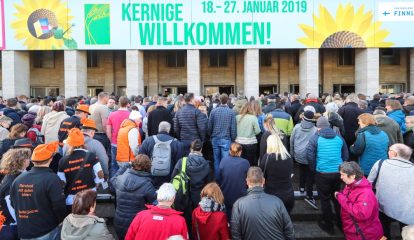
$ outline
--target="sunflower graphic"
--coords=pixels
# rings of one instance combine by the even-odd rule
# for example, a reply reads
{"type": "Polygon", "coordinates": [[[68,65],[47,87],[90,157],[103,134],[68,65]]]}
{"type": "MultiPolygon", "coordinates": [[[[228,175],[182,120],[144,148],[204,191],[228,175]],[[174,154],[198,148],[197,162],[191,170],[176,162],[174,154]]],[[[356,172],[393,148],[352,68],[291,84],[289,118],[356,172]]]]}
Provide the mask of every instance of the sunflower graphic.
{"type": "Polygon", "coordinates": [[[373,15],[372,11],[365,12],[365,6],[361,5],[356,12],[353,6],[349,3],[344,7],[341,3],[338,7],[335,18],[334,18],[324,6],[319,5],[319,18],[315,13],[313,16],[314,26],[302,24],[298,25],[307,36],[298,39],[298,41],[308,47],[333,48],[355,48],[378,47],[390,47],[394,45],[392,42],[386,42],[384,41],[390,32],[381,28],[382,23],[377,21],[373,21],[373,15]]]}
{"type": "Polygon", "coordinates": [[[77,48],[77,44],[75,40],[70,37],[71,33],[71,29],[74,25],[68,24],[74,17],[69,15],[70,11],[66,6],[66,2],[62,2],[59,0],[22,0],[22,4],[13,4],[17,11],[13,14],[17,19],[11,23],[11,27],[15,32],[15,39],[19,41],[24,41],[24,45],[30,50],[40,50],[61,49],[65,47],[70,49],[77,48]]]}

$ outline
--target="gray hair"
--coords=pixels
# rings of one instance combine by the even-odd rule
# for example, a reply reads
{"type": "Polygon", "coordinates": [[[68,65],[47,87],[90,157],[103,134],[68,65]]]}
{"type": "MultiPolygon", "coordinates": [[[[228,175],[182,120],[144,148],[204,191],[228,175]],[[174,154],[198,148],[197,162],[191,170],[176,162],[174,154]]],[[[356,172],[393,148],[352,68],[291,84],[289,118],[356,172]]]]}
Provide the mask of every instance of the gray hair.
{"type": "Polygon", "coordinates": [[[345,103],[347,103],[351,102],[359,104],[359,99],[357,95],[353,93],[349,95],[346,97],[345,103]]]}
{"type": "Polygon", "coordinates": [[[316,95],[312,93],[310,93],[307,97],[307,99],[318,99],[316,95]]]}
{"type": "Polygon", "coordinates": [[[339,171],[340,171],[348,175],[349,176],[355,175],[355,180],[361,180],[364,175],[364,174],[358,163],[352,161],[350,162],[343,162],[339,167],[339,171]]]}
{"type": "Polygon", "coordinates": [[[261,185],[263,181],[264,175],[262,171],[259,167],[250,167],[248,170],[247,174],[247,178],[250,183],[255,186],[261,185]]]}
{"type": "Polygon", "coordinates": [[[403,227],[401,235],[403,239],[404,240],[414,240],[414,225],[409,225],[404,227],[403,227]]]}
{"type": "Polygon", "coordinates": [[[169,132],[171,128],[171,124],[169,122],[163,121],[161,122],[160,123],[158,128],[158,132],[169,132]]]}
{"type": "Polygon", "coordinates": [[[404,144],[398,143],[391,146],[390,149],[396,152],[397,156],[397,157],[407,160],[411,159],[410,158],[412,153],[412,149],[404,144]]]}
{"type": "Polygon", "coordinates": [[[373,115],[379,115],[386,116],[386,115],[385,111],[378,109],[379,110],[375,110],[373,113],[373,115]]]}
{"type": "Polygon", "coordinates": [[[162,202],[173,201],[176,194],[176,191],[174,187],[171,183],[163,183],[157,192],[157,200],[158,202],[162,202]]]}

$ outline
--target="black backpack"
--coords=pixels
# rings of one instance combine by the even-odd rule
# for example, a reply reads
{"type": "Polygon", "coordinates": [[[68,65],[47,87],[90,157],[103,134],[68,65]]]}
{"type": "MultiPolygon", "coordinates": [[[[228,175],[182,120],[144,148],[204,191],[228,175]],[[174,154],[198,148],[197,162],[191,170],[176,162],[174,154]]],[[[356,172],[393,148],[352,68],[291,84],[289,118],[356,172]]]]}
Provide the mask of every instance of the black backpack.
{"type": "Polygon", "coordinates": [[[185,211],[190,205],[191,198],[190,197],[190,179],[186,173],[187,156],[182,159],[182,164],[180,172],[175,176],[173,178],[171,181],[176,191],[175,201],[173,206],[175,210],[180,211],[185,211]]]}

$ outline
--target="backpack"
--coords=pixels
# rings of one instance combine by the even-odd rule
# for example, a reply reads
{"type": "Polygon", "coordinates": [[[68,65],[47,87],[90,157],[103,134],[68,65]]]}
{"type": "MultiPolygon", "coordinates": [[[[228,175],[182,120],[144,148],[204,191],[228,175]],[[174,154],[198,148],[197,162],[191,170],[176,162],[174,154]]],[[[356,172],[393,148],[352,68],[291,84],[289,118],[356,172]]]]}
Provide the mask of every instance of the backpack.
{"type": "Polygon", "coordinates": [[[173,185],[176,191],[176,195],[174,203],[174,209],[178,211],[184,211],[189,208],[190,202],[190,183],[189,185],[190,179],[186,173],[186,171],[187,157],[183,157],[182,162],[181,171],[175,176],[174,177],[171,182],[173,185]]]}
{"type": "Polygon", "coordinates": [[[170,144],[171,144],[173,140],[163,142],[158,139],[156,135],[154,135],[153,138],[155,142],[154,149],[153,147],[152,157],[151,174],[154,176],[165,176],[170,175],[171,165],[171,148],[170,144]]]}
{"type": "Polygon", "coordinates": [[[34,143],[36,146],[42,144],[44,144],[43,136],[39,130],[37,128],[33,127],[29,129],[28,129],[27,133],[31,132],[31,131],[35,133],[36,135],[36,141],[34,143]]]}

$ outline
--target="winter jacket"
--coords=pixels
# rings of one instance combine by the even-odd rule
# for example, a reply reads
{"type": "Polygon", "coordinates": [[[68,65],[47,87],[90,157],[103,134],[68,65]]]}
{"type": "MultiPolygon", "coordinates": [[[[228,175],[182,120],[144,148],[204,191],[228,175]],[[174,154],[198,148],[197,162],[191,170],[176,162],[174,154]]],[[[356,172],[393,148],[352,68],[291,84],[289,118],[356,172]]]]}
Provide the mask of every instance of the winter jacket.
{"type": "Polygon", "coordinates": [[[405,134],[406,131],[405,116],[404,112],[401,110],[392,110],[394,111],[387,112],[387,116],[396,121],[399,126],[400,126],[402,134],[405,134]]]}
{"type": "Polygon", "coordinates": [[[62,186],[62,183],[58,176],[50,169],[45,167],[33,167],[30,171],[20,174],[11,185],[10,190],[10,196],[11,204],[14,208],[16,212],[20,212],[20,214],[16,214],[18,229],[19,238],[34,238],[42,236],[54,229],[62,222],[66,215],[66,211],[65,198],[62,186]],[[25,191],[29,193],[23,196],[21,191],[25,191]],[[37,210],[35,213],[29,214],[31,210],[37,210]]]}
{"type": "Polygon", "coordinates": [[[247,172],[250,166],[249,161],[240,157],[228,156],[222,159],[220,163],[219,169],[220,181],[220,187],[223,193],[224,197],[224,202],[229,215],[231,214],[231,210],[235,201],[239,198],[247,194],[247,185],[245,181],[247,174],[247,172]]]}
{"type": "Polygon", "coordinates": [[[372,110],[370,111],[375,111],[377,107],[386,107],[378,100],[374,100],[376,99],[372,100],[369,102],[369,108],[372,110]]]}
{"type": "Polygon", "coordinates": [[[18,113],[18,110],[7,107],[6,107],[2,109],[4,115],[12,119],[13,120],[10,125],[10,128],[15,125],[19,123],[21,123],[21,117],[18,113]]]}
{"type": "Polygon", "coordinates": [[[4,154],[12,147],[17,139],[5,138],[7,139],[5,139],[1,141],[0,142],[0,160],[4,154]]]}
{"type": "Polygon", "coordinates": [[[275,110],[269,113],[270,114],[272,115],[275,121],[276,127],[288,136],[290,136],[294,126],[293,123],[292,117],[282,109],[275,109],[275,110]]]}
{"type": "Polygon", "coordinates": [[[338,114],[334,112],[329,112],[327,115],[327,117],[332,129],[338,134],[339,134],[342,136],[344,136],[346,131],[344,125],[344,123],[342,117],[338,114]]]}
{"type": "Polygon", "coordinates": [[[188,239],[188,232],[186,223],[184,218],[179,215],[183,214],[171,208],[161,208],[157,206],[145,205],[148,209],[138,213],[132,222],[128,230],[125,240],[156,240],[167,239],[171,236],[180,235],[184,237],[184,239],[188,239]]]}
{"type": "Polygon", "coordinates": [[[408,225],[414,224],[414,203],[413,199],[414,193],[414,163],[401,158],[394,158],[383,161],[379,175],[378,170],[379,162],[375,163],[368,177],[369,182],[374,182],[378,174],[378,176],[375,188],[376,188],[376,196],[378,200],[381,212],[390,217],[398,221],[408,225]]]}
{"type": "Polygon", "coordinates": [[[128,228],[136,214],[141,211],[146,209],[144,204],[151,204],[156,198],[156,194],[155,189],[152,183],[151,176],[149,173],[135,170],[131,168],[122,167],[111,180],[111,183],[116,193],[116,208],[114,220],[114,224],[117,234],[120,239],[124,238],[127,232],[128,228]]]}
{"type": "Polygon", "coordinates": [[[403,110],[405,114],[405,115],[409,115],[410,112],[414,110],[414,105],[405,105],[407,106],[403,106],[403,110]]]}
{"type": "Polygon", "coordinates": [[[323,128],[317,133],[311,137],[307,146],[307,159],[309,163],[309,166],[312,171],[316,171],[322,173],[335,173],[339,172],[338,167],[341,165],[343,161],[347,161],[349,156],[348,150],[345,141],[339,136],[335,133],[333,129],[329,128],[323,128]]]}
{"type": "Polygon", "coordinates": [[[276,103],[272,102],[268,103],[265,107],[264,105],[263,110],[262,112],[266,114],[271,112],[275,110],[276,108],[276,103]]]}
{"type": "Polygon", "coordinates": [[[246,239],[262,240],[277,239],[294,239],[294,231],[292,222],[281,200],[276,196],[265,193],[263,187],[258,186],[248,189],[248,195],[237,200],[233,207],[231,223],[231,232],[233,240],[246,239]]]}
{"type": "Polygon", "coordinates": [[[66,106],[66,107],[65,111],[68,116],[73,116],[75,113],[75,111],[73,107],[66,106]]]}
{"type": "Polygon", "coordinates": [[[227,218],[225,213],[220,211],[216,212],[207,212],[203,211],[199,206],[192,212],[192,226],[193,238],[196,240],[208,240],[212,239],[221,240],[227,240],[231,239],[230,236],[227,218]]]}
{"type": "Polygon", "coordinates": [[[105,223],[105,220],[96,216],[88,215],[84,215],[70,214],[64,219],[61,234],[61,240],[76,240],[80,239],[85,240],[110,240],[115,239],[109,231],[105,223]]]}
{"type": "Polygon", "coordinates": [[[378,115],[374,115],[375,121],[376,119],[377,127],[379,128],[387,134],[389,139],[389,144],[390,146],[396,143],[403,143],[403,135],[402,135],[400,126],[394,121],[390,118],[386,116],[378,115]]]}
{"type": "Polygon", "coordinates": [[[363,113],[363,111],[359,108],[357,103],[350,102],[348,103],[347,103],[342,107],[338,110],[338,114],[342,117],[344,124],[345,131],[345,135],[343,136],[348,146],[352,145],[355,141],[356,137],[355,138],[355,134],[359,127],[358,121],[357,117],[363,113]]]}
{"type": "Polygon", "coordinates": [[[382,159],[383,160],[388,158],[388,154],[389,140],[387,134],[379,129],[378,127],[371,125],[358,130],[357,140],[354,145],[350,146],[350,151],[353,155],[359,156],[359,163],[365,175],[367,176],[375,162],[382,159]]]}
{"type": "Polygon", "coordinates": [[[206,115],[204,114],[193,105],[191,104],[186,104],[175,114],[174,123],[174,130],[178,139],[181,140],[194,141],[192,140],[198,139],[204,142],[206,138],[208,120],[206,115]]]}
{"type": "Polygon", "coordinates": [[[266,193],[274,195],[280,198],[286,207],[289,213],[293,207],[294,201],[294,192],[292,182],[293,166],[293,162],[290,157],[282,161],[280,154],[277,155],[273,153],[269,154],[266,154],[260,159],[259,166],[262,170],[266,181],[265,182],[264,189],[266,193]]]}
{"type": "Polygon", "coordinates": [[[6,217],[6,221],[2,224],[5,225],[10,225],[11,223],[15,223],[15,221],[13,218],[11,214],[15,213],[13,208],[12,212],[9,211],[9,207],[6,200],[6,197],[10,196],[10,189],[12,182],[22,173],[18,173],[16,174],[10,175],[6,175],[2,181],[1,180],[0,189],[0,211],[2,211],[2,214],[6,217]]]}
{"type": "Polygon", "coordinates": [[[45,143],[49,143],[54,141],[58,141],[58,133],[61,122],[65,119],[69,117],[66,113],[65,111],[57,112],[58,111],[53,111],[49,113],[48,113],[44,116],[41,129],[41,133],[45,136],[45,143]]]}
{"type": "Polygon", "coordinates": [[[289,113],[293,118],[294,124],[296,124],[297,123],[296,118],[297,117],[295,117],[301,106],[301,104],[299,100],[294,100],[296,101],[291,102],[291,105],[288,112],[289,112],[289,113]]]}
{"type": "MultiPolygon", "coordinates": [[[[182,149],[182,143],[176,139],[172,137],[166,132],[161,132],[156,135],[156,136],[159,141],[164,142],[170,141],[173,140],[170,145],[171,149],[171,156],[170,175],[166,176],[152,176],[152,178],[154,182],[155,187],[157,187],[157,188],[162,185],[162,183],[166,182],[170,182],[171,178],[171,174],[173,170],[174,167],[178,161],[183,156],[182,149]]],[[[155,144],[154,136],[153,136],[146,138],[143,142],[139,150],[139,154],[144,154],[148,156],[151,160],[155,144]]]]}
{"type": "Polygon", "coordinates": [[[163,121],[169,122],[171,126],[169,134],[174,134],[174,125],[172,116],[169,110],[168,110],[163,106],[157,106],[156,109],[151,112],[148,116],[148,121],[147,126],[148,132],[148,136],[150,136],[158,134],[158,131],[159,123],[163,121]]]}
{"type": "Polygon", "coordinates": [[[379,240],[383,235],[383,231],[381,223],[379,220],[379,205],[371,185],[367,179],[364,176],[362,179],[346,186],[342,192],[338,193],[337,199],[341,207],[341,217],[344,233],[347,240],[364,240],[357,231],[354,222],[355,221],[358,225],[366,240],[370,239],[373,240],[379,240]]]}
{"type": "MultiPolygon", "coordinates": [[[[204,186],[212,180],[210,174],[210,169],[208,161],[204,159],[202,155],[196,152],[191,152],[187,158],[187,162],[186,173],[190,179],[190,185],[191,199],[193,204],[193,208],[199,204],[200,200],[200,193],[204,186]]],[[[180,159],[175,166],[172,174],[172,178],[178,174],[181,171],[182,159],[180,159]]]]}
{"type": "Polygon", "coordinates": [[[316,128],[314,123],[305,120],[300,123],[296,124],[296,125],[293,130],[290,139],[290,153],[295,161],[302,164],[308,164],[308,162],[306,156],[306,148],[308,144],[311,137],[317,132],[317,128],[316,128]]]}
{"type": "MultiPolygon", "coordinates": [[[[411,129],[409,130],[408,130],[404,136],[404,144],[410,147],[413,151],[414,152],[414,133],[412,129],[411,129]]],[[[410,161],[414,162],[414,154],[413,152],[411,155],[410,161]]]]}

